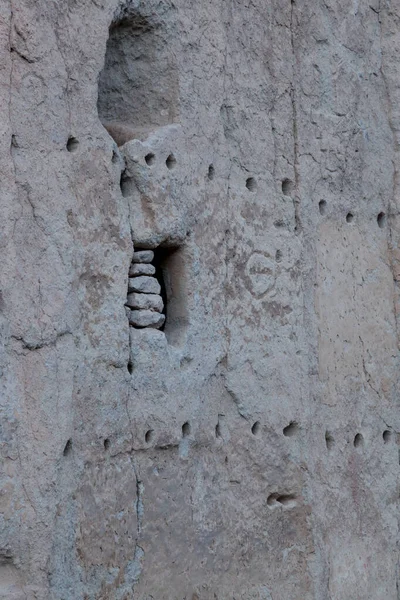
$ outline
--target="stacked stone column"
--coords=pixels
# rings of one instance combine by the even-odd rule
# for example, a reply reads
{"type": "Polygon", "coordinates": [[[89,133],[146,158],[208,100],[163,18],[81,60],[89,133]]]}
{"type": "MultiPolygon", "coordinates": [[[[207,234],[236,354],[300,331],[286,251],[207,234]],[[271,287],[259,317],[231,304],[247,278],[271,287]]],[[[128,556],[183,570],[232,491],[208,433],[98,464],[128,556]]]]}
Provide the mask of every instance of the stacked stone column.
{"type": "Polygon", "coordinates": [[[164,306],[162,298],[160,294],[161,287],[155,276],[156,269],[152,263],[154,256],[154,252],[150,250],[143,250],[134,252],[129,272],[128,295],[126,305],[129,310],[128,314],[130,325],[137,328],[143,328],[147,327],[159,329],[165,323],[165,315],[162,313],[164,306]]]}

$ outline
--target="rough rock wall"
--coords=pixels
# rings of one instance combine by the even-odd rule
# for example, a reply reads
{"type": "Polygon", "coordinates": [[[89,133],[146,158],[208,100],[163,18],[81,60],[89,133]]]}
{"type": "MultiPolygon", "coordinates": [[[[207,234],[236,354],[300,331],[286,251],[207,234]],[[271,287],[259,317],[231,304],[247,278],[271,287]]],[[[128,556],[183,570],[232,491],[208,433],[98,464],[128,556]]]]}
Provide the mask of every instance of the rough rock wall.
{"type": "Polygon", "coordinates": [[[319,600],[396,599],[399,485],[398,314],[399,245],[400,9],[396,0],[133,0],[125,5],[116,0],[2,0],[0,4],[0,173],[0,334],[0,598],[50,600],[319,600]],[[128,277],[134,250],[154,249],[166,320],[164,329],[131,327],[127,303],[128,277]]]}

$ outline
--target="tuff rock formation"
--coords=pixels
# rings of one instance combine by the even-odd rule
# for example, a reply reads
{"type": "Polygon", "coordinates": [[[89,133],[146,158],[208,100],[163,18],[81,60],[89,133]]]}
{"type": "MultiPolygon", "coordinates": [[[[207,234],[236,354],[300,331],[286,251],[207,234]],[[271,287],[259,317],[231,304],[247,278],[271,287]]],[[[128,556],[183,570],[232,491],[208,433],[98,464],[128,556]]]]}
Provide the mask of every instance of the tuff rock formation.
{"type": "Polygon", "coordinates": [[[1,208],[0,231],[0,599],[17,600],[393,600],[398,598],[399,433],[400,429],[398,332],[400,260],[399,236],[400,6],[395,0],[79,0],[2,0],[0,4],[1,208]]]}

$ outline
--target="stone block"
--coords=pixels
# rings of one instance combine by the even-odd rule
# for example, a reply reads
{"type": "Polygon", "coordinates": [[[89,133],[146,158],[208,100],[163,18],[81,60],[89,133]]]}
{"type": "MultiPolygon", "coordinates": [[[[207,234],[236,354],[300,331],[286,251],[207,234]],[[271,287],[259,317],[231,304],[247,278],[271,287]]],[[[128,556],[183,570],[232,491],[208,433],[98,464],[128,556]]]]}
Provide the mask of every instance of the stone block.
{"type": "Polygon", "coordinates": [[[165,320],[165,315],[149,310],[132,310],[129,317],[130,324],[136,327],[141,327],[139,328],[148,327],[158,329],[164,324],[165,320]]]}
{"type": "Polygon", "coordinates": [[[129,280],[128,287],[129,291],[145,293],[146,294],[160,294],[161,289],[160,285],[157,280],[153,277],[145,276],[138,276],[140,277],[130,278],[129,280]]]}
{"type": "Polygon", "coordinates": [[[152,264],[148,263],[133,263],[130,267],[129,272],[129,276],[131,277],[135,277],[143,275],[150,276],[155,275],[155,268],[152,264]]]}
{"type": "Polygon", "coordinates": [[[134,252],[132,260],[133,263],[150,263],[153,261],[154,257],[154,252],[151,250],[142,250],[140,251],[134,252]]]}
{"type": "Polygon", "coordinates": [[[164,305],[163,301],[160,295],[156,294],[132,293],[128,295],[126,306],[135,309],[150,310],[158,312],[162,312],[164,305]]]}

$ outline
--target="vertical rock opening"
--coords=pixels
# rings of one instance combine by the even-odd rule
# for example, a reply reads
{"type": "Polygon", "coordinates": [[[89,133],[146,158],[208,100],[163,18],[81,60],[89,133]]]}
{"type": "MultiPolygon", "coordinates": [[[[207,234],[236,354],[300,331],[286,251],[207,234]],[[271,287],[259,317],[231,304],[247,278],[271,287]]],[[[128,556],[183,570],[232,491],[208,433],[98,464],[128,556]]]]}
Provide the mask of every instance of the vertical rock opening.
{"type": "Polygon", "coordinates": [[[156,271],[156,276],[161,288],[161,295],[164,305],[165,322],[163,328],[165,334],[169,343],[173,345],[178,345],[181,343],[188,324],[187,290],[187,275],[185,255],[185,249],[183,246],[170,248],[159,247],[154,250],[154,264],[156,271]]]}
{"type": "Polygon", "coordinates": [[[174,59],[164,31],[157,21],[157,15],[146,16],[132,9],[125,8],[119,11],[109,29],[109,37],[107,42],[104,66],[99,76],[97,105],[100,121],[120,147],[129,139],[147,137],[148,132],[158,127],[178,121],[178,77],[174,59]]]}
{"type": "Polygon", "coordinates": [[[326,431],[325,434],[325,440],[326,446],[329,451],[334,447],[335,441],[333,435],[328,431],[326,431]]]}
{"type": "Polygon", "coordinates": [[[379,228],[384,228],[386,224],[386,219],[387,221],[386,215],[384,212],[380,212],[377,217],[377,221],[379,228]]]}
{"type": "Polygon", "coordinates": [[[66,444],[63,451],[63,456],[67,456],[71,453],[72,449],[72,441],[70,438],[66,443],[66,444]]]}
{"type": "Polygon", "coordinates": [[[319,211],[321,215],[325,215],[327,211],[327,203],[325,200],[321,200],[319,203],[319,211]]]}
{"type": "Polygon", "coordinates": [[[129,271],[128,295],[126,306],[130,309],[129,320],[132,326],[138,328],[150,327],[163,330],[170,344],[180,344],[188,322],[186,270],[185,252],[184,247],[158,247],[152,250],[144,249],[135,251],[129,271]]]}
{"type": "Polygon", "coordinates": [[[186,437],[190,435],[191,431],[191,427],[189,422],[185,422],[182,427],[182,437],[186,437]]]}

